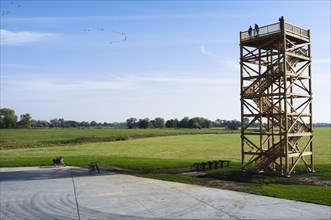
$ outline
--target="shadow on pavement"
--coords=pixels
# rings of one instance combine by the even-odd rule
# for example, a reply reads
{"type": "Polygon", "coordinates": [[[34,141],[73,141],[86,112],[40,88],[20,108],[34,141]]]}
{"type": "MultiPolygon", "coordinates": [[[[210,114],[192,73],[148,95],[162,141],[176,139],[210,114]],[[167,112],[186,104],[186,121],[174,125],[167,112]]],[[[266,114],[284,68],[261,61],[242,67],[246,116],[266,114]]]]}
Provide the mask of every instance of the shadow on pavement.
{"type": "Polygon", "coordinates": [[[114,175],[117,173],[105,172],[101,172],[97,174],[91,174],[89,173],[87,168],[71,167],[57,167],[59,168],[51,167],[36,167],[35,169],[16,171],[1,171],[0,174],[0,181],[18,181],[37,180],[56,179],[67,178],[87,176],[103,176],[114,175]]]}

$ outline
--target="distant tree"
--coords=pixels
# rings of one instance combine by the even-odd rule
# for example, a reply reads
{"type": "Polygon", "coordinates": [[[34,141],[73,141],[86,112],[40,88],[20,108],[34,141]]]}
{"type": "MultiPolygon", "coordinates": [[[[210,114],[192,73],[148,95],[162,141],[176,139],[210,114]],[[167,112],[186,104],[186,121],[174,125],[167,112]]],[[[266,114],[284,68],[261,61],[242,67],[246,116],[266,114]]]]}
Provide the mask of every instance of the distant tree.
{"type": "Polygon", "coordinates": [[[7,108],[2,108],[4,109],[0,109],[0,128],[14,128],[16,127],[17,117],[14,110],[7,108]]]}
{"type": "Polygon", "coordinates": [[[209,120],[205,118],[200,117],[197,117],[193,119],[200,125],[200,128],[211,128],[212,126],[212,122],[209,120]]]}
{"type": "Polygon", "coordinates": [[[243,122],[242,122],[244,126],[247,126],[249,124],[250,120],[249,118],[245,117],[243,118],[243,122]]]}
{"type": "Polygon", "coordinates": [[[171,119],[166,121],[165,126],[165,127],[170,128],[176,128],[178,124],[178,120],[176,117],[175,119],[171,119]]]}
{"type": "Polygon", "coordinates": [[[38,121],[33,119],[31,121],[31,127],[33,128],[37,128],[37,125],[38,121]]]}
{"type": "Polygon", "coordinates": [[[90,124],[91,127],[94,127],[98,125],[99,124],[95,121],[91,121],[90,124]]]}
{"type": "Polygon", "coordinates": [[[146,119],[140,119],[139,122],[139,128],[146,129],[147,128],[151,128],[152,126],[151,122],[150,122],[149,118],[144,118],[146,119]]]}
{"type": "Polygon", "coordinates": [[[123,128],[128,127],[126,122],[115,122],[111,123],[108,123],[108,126],[113,127],[118,127],[123,128]]]}
{"type": "Polygon", "coordinates": [[[31,121],[32,119],[30,114],[28,113],[21,115],[20,118],[19,124],[21,128],[30,128],[31,126],[31,121]]]}
{"type": "Polygon", "coordinates": [[[313,126],[316,127],[330,127],[331,125],[331,123],[319,122],[315,123],[313,123],[313,126]]]}
{"type": "Polygon", "coordinates": [[[171,119],[173,124],[173,128],[177,128],[179,121],[176,117],[175,119],[171,119]]]}
{"type": "Polygon", "coordinates": [[[204,121],[203,128],[211,128],[212,126],[212,121],[207,119],[204,121]]]}
{"type": "Polygon", "coordinates": [[[165,127],[168,128],[172,128],[173,127],[172,124],[171,120],[173,119],[170,120],[167,120],[165,124],[165,127]]]}
{"type": "Polygon", "coordinates": [[[80,123],[76,121],[70,120],[66,121],[65,120],[66,127],[71,128],[75,128],[80,126],[80,123]]]}
{"type": "Polygon", "coordinates": [[[226,127],[226,121],[221,119],[217,119],[214,121],[214,125],[212,126],[217,127],[226,127]]]}
{"type": "Polygon", "coordinates": [[[185,117],[183,122],[183,120],[180,122],[178,123],[183,123],[179,126],[183,127],[192,128],[196,129],[197,127],[198,129],[205,128],[211,128],[212,126],[212,122],[210,120],[200,117],[196,117],[189,119],[189,120],[186,124],[186,122],[187,119],[185,117]]]}
{"type": "Polygon", "coordinates": [[[241,123],[239,121],[235,120],[231,120],[230,122],[229,120],[228,126],[227,124],[226,129],[231,130],[238,130],[241,125],[241,123]]]}
{"type": "Polygon", "coordinates": [[[56,118],[51,120],[50,121],[50,126],[51,128],[55,128],[60,127],[60,123],[58,119],[56,118]]]}
{"type": "Polygon", "coordinates": [[[163,118],[159,117],[155,118],[155,119],[151,121],[152,126],[155,128],[164,128],[165,124],[165,120],[163,118]]]}
{"type": "Polygon", "coordinates": [[[48,122],[44,120],[36,120],[32,119],[31,122],[31,127],[34,128],[43,128],[50,127],[50,126],[49,122],[48,122]]]}
{"type": "Polygon", "coordinates": [[[177,127],[180,128],[189,128],[189,119],[190,121],[189,117],[184,117],[183,119],[178,122],[177,127]]]}
{"type": "Polygon", "coordinates": [[[59,125],[61,128],[65,128],[66,127],[65,120],[62,118],[61,118],[57,121],[59,121],[59,125]]]}
{"type": "Polygon", "coordinates": [[[50,127],[50,126],[49,122],[48,122],[44,120],[38,120],[35,126],[38,128],[43,128],[50,127]]]}
{"type": "Polygon", "coordinates": [[[135,118],[130,118],[126,120],[128,128],[130,129],[134,128],[138,128],[139,127],[138,120],[135,118]]]}
{"type": "MultiPolygon", "coordinates": [[[[260,122],[255,122],[251,124],[250,127],[260,127],[260,122]]],[[[277,121],[276,124],[277,125],[278,125],[277,121]]]]}
{"type": "Polygon", "coordinates": [[[201,129],[201,124],[200,126],[199,119],[197,118],[193,118],[189,120],[188,123],[188,127],[191,128],[197,129],[201,129]]]}
{"type": "Polygon", "coordinates": [[[90,123],[85,121],[83,121],[79,123],[79,126],[84,127],[89,127],[90,125],[90,123]]]}

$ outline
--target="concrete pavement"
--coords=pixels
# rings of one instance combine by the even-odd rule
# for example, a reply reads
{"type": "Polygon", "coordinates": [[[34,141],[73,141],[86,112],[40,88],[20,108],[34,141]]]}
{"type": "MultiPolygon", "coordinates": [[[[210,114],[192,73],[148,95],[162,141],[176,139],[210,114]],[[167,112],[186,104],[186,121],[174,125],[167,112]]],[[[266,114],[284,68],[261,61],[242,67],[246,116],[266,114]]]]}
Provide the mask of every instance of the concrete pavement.
{"type": "Polygon", "coordinates": [[[28,167],[24,168],[0,168],[0,206],[1,210],[0,215],[0,220],[15,219],[133,219],[301,219],[331,219],[331,207],[249,194],[192,185],[169,182],[107,172],[96,175],[90,175],[86,169],[75,167],[56,168],[52,167],[28,167]]]}

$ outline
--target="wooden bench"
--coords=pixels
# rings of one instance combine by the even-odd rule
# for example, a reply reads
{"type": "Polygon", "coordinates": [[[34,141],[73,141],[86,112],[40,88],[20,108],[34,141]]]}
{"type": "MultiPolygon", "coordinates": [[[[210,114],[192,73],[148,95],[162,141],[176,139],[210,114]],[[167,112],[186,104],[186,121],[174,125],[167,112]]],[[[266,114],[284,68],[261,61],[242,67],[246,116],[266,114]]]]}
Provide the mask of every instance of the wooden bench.
{"type": "Polygon", "coordinates": [[[219,160],[220,166],[222,168],[223,168],[225,163],[226,163],[226,165],[228,168],[231,161],[229,160],[219,160]]]}
{"type": "Polygon", "coordinates": [[[195,163],[191,166],[191,170],[194,171],[205,171],[208,167],[208,170],[217,169],[219,168],[217,167],[224,168],[225,164],[227,168],[228,167],[229,167],[231,161],[229,160],[215,160],[213,161],[209,161],[205,162],[195,163]]]}

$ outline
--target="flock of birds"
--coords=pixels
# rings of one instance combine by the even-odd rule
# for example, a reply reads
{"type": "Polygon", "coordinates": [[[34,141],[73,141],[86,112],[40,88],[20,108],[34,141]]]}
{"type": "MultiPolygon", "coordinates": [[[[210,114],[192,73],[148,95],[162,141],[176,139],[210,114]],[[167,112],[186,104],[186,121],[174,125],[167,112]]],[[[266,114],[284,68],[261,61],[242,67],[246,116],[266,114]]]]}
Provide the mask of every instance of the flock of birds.
{"type": "Polygon", "coordinates": [[[109,44],[119,43],[127,41],[127,37],[126,33],[113,30],[113,33],[119,35],[120,35],[123,37],[119,40],[115,40],[114,42],[114,40],[109,42],[109,44]]]}
{"type": "MultiPolygon", "coordinates": [[[[121,43],[127,41],[128,38],[125,32],[122,32],[114,30],[112,31],[113,35],[116,35],[116,40],[112,40],[107,42],[108,44],[112,44],[121,43]]],[[[100,31],[101,32],[105,31],[105,28],[98,28],[100,27],[93,29],[83,29],[84,32],[100,31]]],[[[13,10],[13,7],[17,8],[21,8],[22,6],[22,5],[11,0],[10,5],[12,8],[13,10]]],[[[8,9],[1,11],[2,16],[8,16],[10,14],[10,10],[6,10],[8,9]]]]}
{"type": "MultiPolygon", "coordinates": [[[[128,38],[125,32],[122,32],[114,30],[111,32],[115,35],[117,35],[121,36],[120,39],[116,40],[113,40],[106,43],[111,44],[119,43],[127,41],[127,37],[128,38]]],[[[88,32],[99,31],[101,32],[105,30],[105,28],[98,28],[94,29],[83,29],[84,32],[88,32]]]]}
{"type": "MultiPolygon", "coordinates": [[[[10,2],[10,4],[12,7],[16,7],[21,8],[22,6],[23,5],[14,2],[10,2]]],[[[1,16],[6,16],[10,14],[10,11],[8,10],[3,10],[1,14],[3,15],[1,16]]]]}

